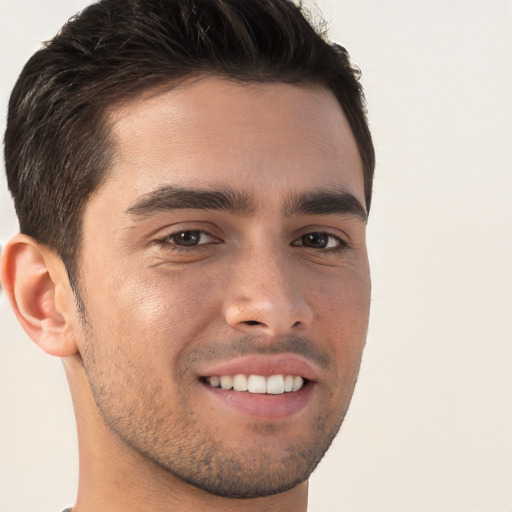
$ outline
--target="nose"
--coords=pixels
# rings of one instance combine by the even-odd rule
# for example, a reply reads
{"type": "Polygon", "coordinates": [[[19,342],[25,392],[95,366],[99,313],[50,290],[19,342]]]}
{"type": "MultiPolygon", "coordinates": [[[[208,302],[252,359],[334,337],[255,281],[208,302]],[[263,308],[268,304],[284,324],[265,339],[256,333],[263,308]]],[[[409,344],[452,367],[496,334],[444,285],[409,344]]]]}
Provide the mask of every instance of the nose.
{"type": "Polygon", "coordinates": [[[246,333],[260,334],[275,337],[302,331],[310,326],[313,318],[313,313],[311,307],[306,298],[306,287],[299,268],[294,268],[293,262],[287,262],[286,258],[275,253],[253,252],[245,258],[241,258],[231,274],[224,304],[224,315],[227,323],[236,330],[246,333]]]}

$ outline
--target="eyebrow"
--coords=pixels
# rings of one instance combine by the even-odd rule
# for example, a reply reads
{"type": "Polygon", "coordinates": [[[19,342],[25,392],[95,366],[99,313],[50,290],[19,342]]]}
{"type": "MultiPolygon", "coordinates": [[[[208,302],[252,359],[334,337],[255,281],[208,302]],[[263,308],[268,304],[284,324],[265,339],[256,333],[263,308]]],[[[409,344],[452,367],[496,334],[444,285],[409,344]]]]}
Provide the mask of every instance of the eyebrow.
{"type": "Polygon", "coordinates": [[[224,210],[240,215],[248,215],[254,212],[254,208],[252,202],[249,196],[240,192],[229,189],[223,190],[205,190],[187,189],[171,186],[162,186],[140,197],[135,204],[129,207],[125,212],[131,215],[146,217],[158,213],[176,209],[224,210]]]}
{"type": "Polygon", "coordinates": [[[300,214],[308,215],[326,215],[333,214],[350,215],[358,217],[366,223],[368,219],[368,215],[366,210],[358,199],[352,193],[345,191],[328,191],[320,190],[293,196],[286,202],[284,209],[284,215],[289,216],[300,214]]]}
{"type": "MultiPolygon", "coordinates": [[[[147,217],[154,214],[176,209],[224,210],[239,215],[249,216],[255,212],[255,202],[250,195],[230,189],[216,190],[186,189],[168,185],[164,185],[140,197],[135,204],[129,207],[126,211],[129,215],[140,217],[147,217]]],[[[295,215],[327,215],[331,214],[352,215],[358,217],[365,222],[367,221],[367,212],[357,198],[352,194],[346,191],[329,191],[319,190],[290,196],[284,205],[283,210],[284,215],[289,217],[295,215]]]]}

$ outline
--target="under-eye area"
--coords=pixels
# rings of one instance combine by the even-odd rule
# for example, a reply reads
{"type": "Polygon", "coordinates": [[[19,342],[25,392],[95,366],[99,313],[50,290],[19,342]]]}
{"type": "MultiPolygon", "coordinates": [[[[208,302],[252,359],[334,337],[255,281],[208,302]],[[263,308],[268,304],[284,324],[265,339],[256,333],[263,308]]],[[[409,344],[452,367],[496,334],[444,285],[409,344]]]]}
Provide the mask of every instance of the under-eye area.
{"type": "Polygon", "coordinates": [[[310,381],[301,376],[291,374],[287,375],[279,374],[267,376],[252,374],[248,375],[244,374],[237,374],[235,375],[229,375],[202,377],[201,380],[204,384],[216,388],[258,394],[276,395],[296,392],[308,385],[310,381]]]}

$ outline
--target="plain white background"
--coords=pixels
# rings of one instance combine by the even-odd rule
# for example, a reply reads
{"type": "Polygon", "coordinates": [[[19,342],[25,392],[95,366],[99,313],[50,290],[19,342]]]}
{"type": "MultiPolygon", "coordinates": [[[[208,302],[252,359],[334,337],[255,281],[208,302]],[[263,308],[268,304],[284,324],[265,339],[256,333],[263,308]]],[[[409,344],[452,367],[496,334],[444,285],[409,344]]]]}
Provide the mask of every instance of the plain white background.
{"type": "MultiPolygon", "coordinates": [[[[374,200],[368,228],[374,286],[370,331],[359,382],[349,414],[338,438],[311,480],[310,505],[311,512],[512,512],[512,11],[511,0],[317,0],[335,40],[347,47],[356,63],[362,68],[378,159],[374,200]]],[[[74,501],[77,481],[77,454],[74,421],[67,385],[60,363],[35,347],[17,324],[4,297],[0,295],[0,512],[57,512],[74,501]]],[[[68,17],[89,2],[85,0],[0,0],[0,129],[3,134],[8,96],[21,67],[42,41],[51,37],[68,17]]],[[[0,180],[0,244],[18,230],[3,174],[0,180]]]]}

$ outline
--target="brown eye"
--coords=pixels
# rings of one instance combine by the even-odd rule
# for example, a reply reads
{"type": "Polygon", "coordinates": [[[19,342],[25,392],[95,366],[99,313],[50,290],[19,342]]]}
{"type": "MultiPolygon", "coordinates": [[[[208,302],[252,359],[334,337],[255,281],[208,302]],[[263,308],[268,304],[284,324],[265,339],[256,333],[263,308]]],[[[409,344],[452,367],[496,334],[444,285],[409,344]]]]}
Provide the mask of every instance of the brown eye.
{"type": "Polygon", "coordinates": [[[196,230],[189,230],[176,233],[169,236],[168,240],[172,243],[179,246],[186,247],[191,247],[211,242],[214,238],[212,236],[202,231],[196,230]]]}
{"type": "Polygon", "coordinates": [[[308,247],[320,249],[326,248],[329,241],[329,235],[322,233],[309,233],[302,236],[301,239],[302,245],[308,247]]]}
{"type": "Polygon", "coordinates": [[[310,248],[315,249],[331,249],[342,248],[346,246],[345,242],[339,238],[331,234],[323,232],[313,232],[302,235],[299,239],[292,243],[293,246],[301,246],[310,248]]]}

